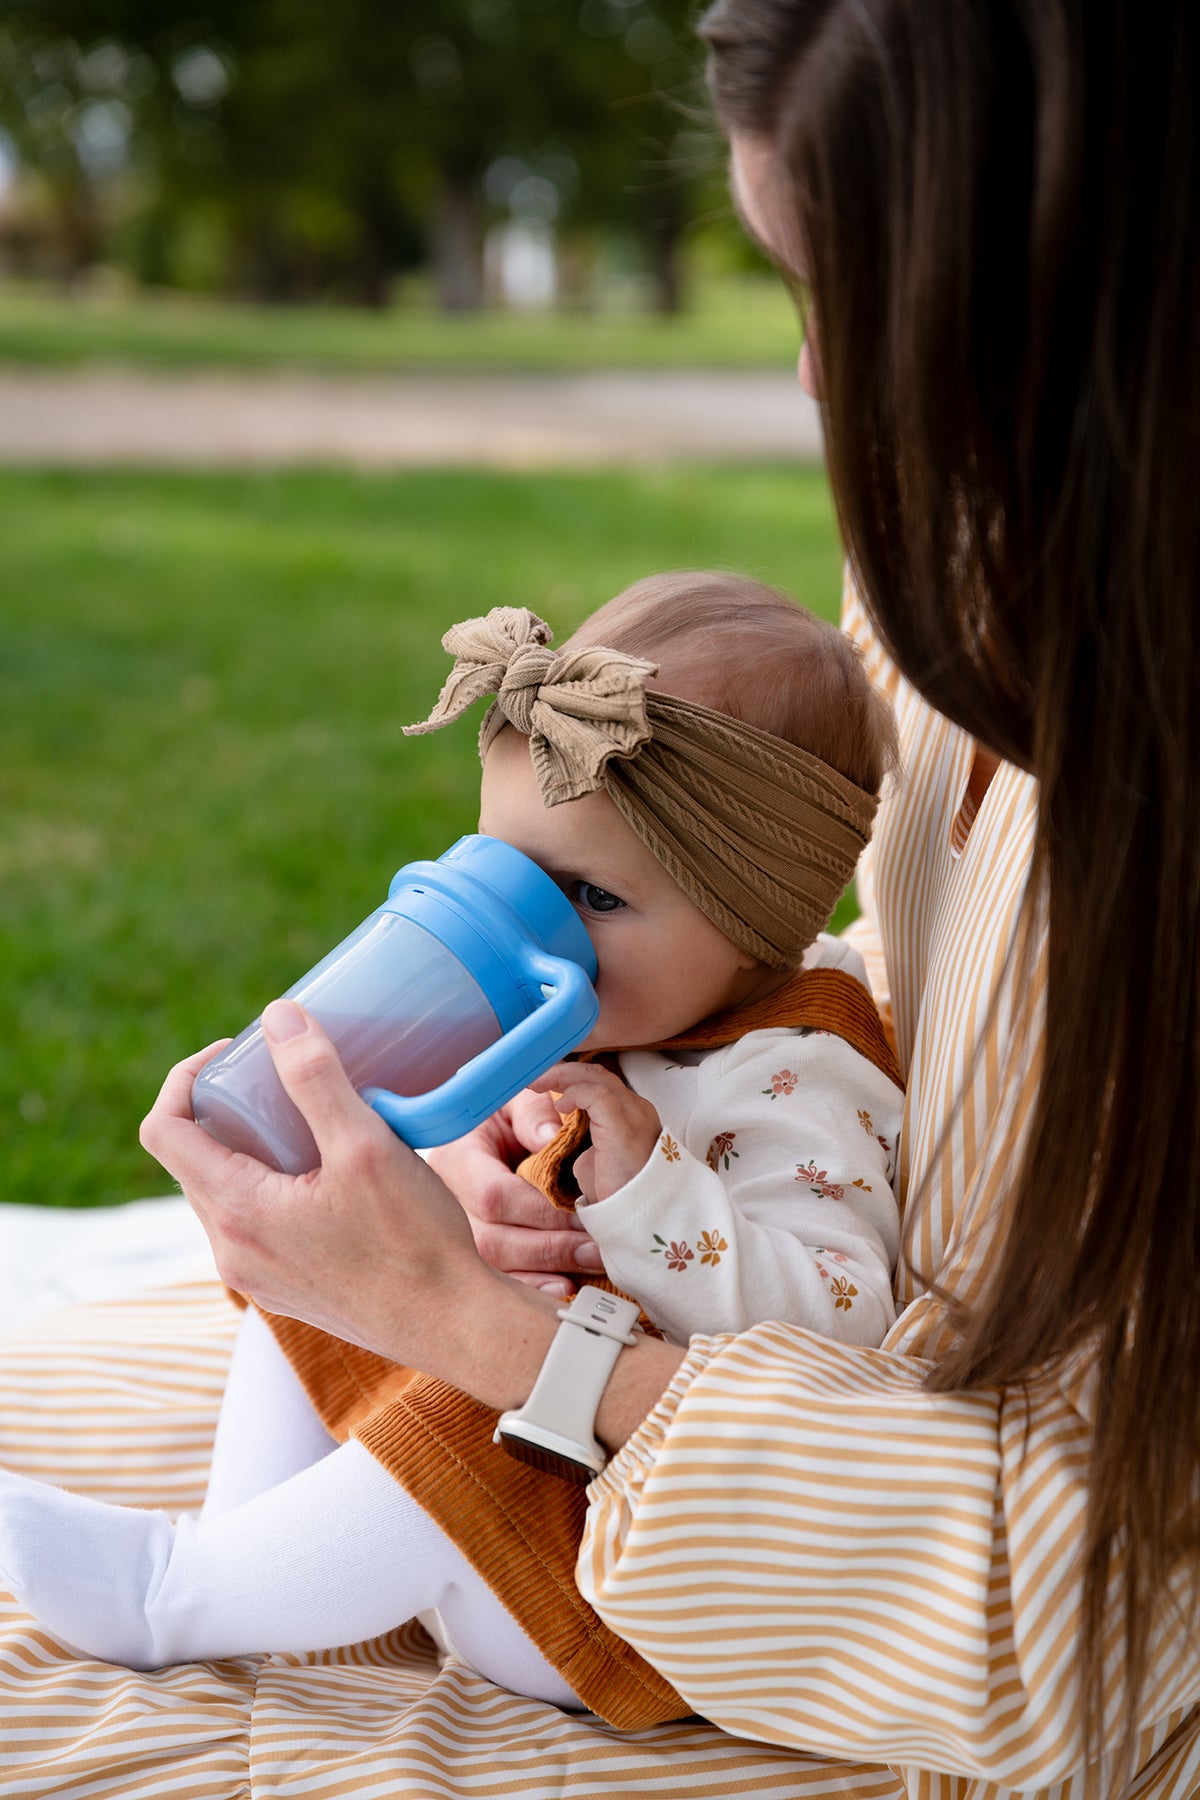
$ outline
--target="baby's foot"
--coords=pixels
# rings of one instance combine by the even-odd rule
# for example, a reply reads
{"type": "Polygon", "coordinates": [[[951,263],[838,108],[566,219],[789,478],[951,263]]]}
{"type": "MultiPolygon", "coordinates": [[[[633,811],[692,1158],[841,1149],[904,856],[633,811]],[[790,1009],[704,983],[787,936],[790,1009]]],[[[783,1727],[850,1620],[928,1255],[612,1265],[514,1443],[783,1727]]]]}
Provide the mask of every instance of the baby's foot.
{"type": "Polygon", "coordinates": [[[0,1577],[29,1612],[68,1647],[87,1656],[136,1668],[154,1668],[171,1659],[161,1654],[148,1612],[170,1557],[175,1528],[165,1514],[100,1503],[0,1469],[0,1577]]]}

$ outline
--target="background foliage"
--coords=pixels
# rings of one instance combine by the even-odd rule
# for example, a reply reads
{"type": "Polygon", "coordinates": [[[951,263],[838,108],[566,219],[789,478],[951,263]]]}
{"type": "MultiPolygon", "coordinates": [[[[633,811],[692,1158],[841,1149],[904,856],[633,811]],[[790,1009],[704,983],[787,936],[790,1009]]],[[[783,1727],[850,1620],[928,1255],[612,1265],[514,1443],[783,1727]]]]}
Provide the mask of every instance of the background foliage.
{"type": "Polygon", "coordinates": [[[660,309],[673,310],[682,302],[683,242],[699,221],[729,214],[698,76],[691,0],[339,0],[11,0],[0,15],[0,128],[21,175],[0,230],[10,267],[76,277],[99,263],[121,267],[140,282],[208,288],[259,299],[337,298],[373,306],[387,305],[397,274],[425,269],[444,308],[472,308],[482,299],[482,242],[488,224],[519,222],[555,233],[565,301],[586,304],[604,270],[640,269],[660,309]]]}

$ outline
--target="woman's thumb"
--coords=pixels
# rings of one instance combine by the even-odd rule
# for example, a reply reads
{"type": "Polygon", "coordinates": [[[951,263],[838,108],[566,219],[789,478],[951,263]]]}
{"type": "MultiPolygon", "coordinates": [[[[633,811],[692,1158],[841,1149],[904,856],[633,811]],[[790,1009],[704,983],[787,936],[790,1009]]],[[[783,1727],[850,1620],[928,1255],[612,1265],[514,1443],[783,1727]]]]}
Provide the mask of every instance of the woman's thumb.
{"type": "Polygon", "coordinates": [[[513,1133],[520,1145],[528,1151],[535,1151],[552,1141],[562,1129],[563,1119],[549,1092],[538,1093],[526,1088],[513,1097],[508,1107],[509,1119],[513,1133]]]}
{"type": "Polygon", "coordinates": [[[348,1124],[361,1132],[364,1114],[376,1118],[354,1090],[339,1060],[336,1049],[317,1021],[293,1000],[281,999],[270,1002],[262,1014],[262,1031],[284,1090],[307,1121],[324,1161],[331,1138],[348,1124]]]}

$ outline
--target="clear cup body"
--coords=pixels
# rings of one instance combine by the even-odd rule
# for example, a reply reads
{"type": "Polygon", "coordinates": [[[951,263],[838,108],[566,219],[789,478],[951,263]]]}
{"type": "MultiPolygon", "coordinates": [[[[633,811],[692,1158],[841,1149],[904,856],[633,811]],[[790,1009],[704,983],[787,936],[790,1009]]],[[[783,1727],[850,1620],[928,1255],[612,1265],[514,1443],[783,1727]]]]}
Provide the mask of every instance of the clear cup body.
{"type": "MultiPolygon", "coordinates": [[[[455,955],[420,925],[392,911],[375,913],[287,992],[313,1015],[331,1037],[355,1088],[377,1086],[405,1096],[428,1093],[501,1036],[500,1024],[481,987],[455,955]]],[[[309,1128],[279,1082],[259,1022],[255,1021],[199,1074],[193,1088],[193,1109],[198,1122],[222,1143],[293,1175],[316,1167],[320,1157],[309,1128]]]]}

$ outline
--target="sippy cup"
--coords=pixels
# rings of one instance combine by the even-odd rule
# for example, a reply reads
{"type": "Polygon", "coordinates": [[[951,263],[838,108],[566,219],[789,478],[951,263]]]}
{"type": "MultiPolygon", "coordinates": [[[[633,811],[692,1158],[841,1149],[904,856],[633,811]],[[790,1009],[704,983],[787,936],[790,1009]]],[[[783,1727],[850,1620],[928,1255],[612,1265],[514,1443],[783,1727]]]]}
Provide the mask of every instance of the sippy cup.
{"type": "MultiPolygon", "coordinates": [[[[598,1015],[595,956],[584,926],[560,888],[524,854],[495,839],[474,835],[463,837],[436,861],[407,864],[393,878],[387,901],[286,993],[315,1017],[334,1042],[351,1082],[400,1137],[417,1149],[440,1144],[465,1134],[587,1037],[598,1015]]],[[[197,1074],[191,1094],[195,1119],[219,1142],[294,1175],[316,1168],[320,1158],[311,1133],[278,1079],[258,1020],[197,1074]]]]}

